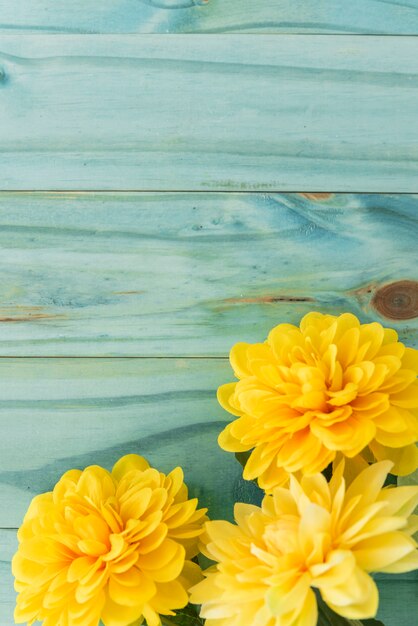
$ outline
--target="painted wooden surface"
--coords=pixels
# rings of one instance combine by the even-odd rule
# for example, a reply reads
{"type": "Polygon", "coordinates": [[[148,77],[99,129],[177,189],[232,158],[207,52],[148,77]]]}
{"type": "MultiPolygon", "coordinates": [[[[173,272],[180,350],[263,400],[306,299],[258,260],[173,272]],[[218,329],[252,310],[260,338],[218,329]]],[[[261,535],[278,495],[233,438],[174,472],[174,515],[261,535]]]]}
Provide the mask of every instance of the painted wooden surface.
{"type": "Polygon", "coordinates": [[[0,146],[0,189],[10,189],[262,190],[416,192],[418,165],[418,37],[295,36],[256,35],[211,35],[167,37],[163,35],[88,36],[3,35],[0,42],[0,146]]]}
{"type": "Polygon", "coordinates": [[[416,278],[418,217],[418,196],[263,194],[53,194],[20,194],[0,193],[0,356],[107,356],[226,356],[231,346],[239,340],[261,341],[279,321],[296,322],[312,308],[333,313],[352,311],[366,321],[377,320],[397,328],[403,340],[418,344],[417,285],[409,293],[408,282],[416,278]]]}
{"type": "Polygon", "coordinates": [[[416,34],[418,30],[418,0],[393,1],[387,0],[177,0],[74,0],[70,2],[63,0],[0,0],[0,31],[61,33],[65,32],[78,33],[180,33],[184,32],[199,33],[239,32],[360,33],[416,34]]]}
{"type": "MultiPolygon", "coordinates": [[[[231,517],[233,501],[256,501],[260,493],[241,478],[239,465],[216,445],[217,435],[229,417],[216,403],[216,387],[231,377],[225,354],[237,340],[258,341],[279,321],[295,322],[312,308],[330,312],[354,311],[363,321],[377,320],[396,328],[404,342],[418,347],[417,235],[418,207],[418,194],[418,38],[392,35],[418,35],[418,0],[101,0],[17,0],[0,2],[0,358],[0,626],[12,626],[14,597],[9,563],[16,546],[16,530],[33,495],[51,488],[65,470],[97,463],[109,467],[124,453],[141,452],[164,471],[183,464],[190,489],[215,517],[231,517]],[[380,193],[335,194],[339,191],[380,193]]],[[[417,574],[380,578],[381,618],[387,626],[410,626],[416,604],[417,574]]]]}
{"type": "Polygon", "coordinates": [[[192,493],[200,498],[203,505],[210,507],[213,516],[232,516],[232,503],[251,484],[240,479],[241,468],[231,455],[221,451],[216,442],[218,434],[229,417],[217,404],[216,389],[229,376],[229,366],[224,360],[177,359],[31,359],[0,359],[0,421],[3,427],[0,442],[0,528],[11,528],[19,526],[27,506],[34,495],[50,489],[61,475],[69,468],[97,464],[109,467],[121,456],[128,453],[141,453],[164,472],[180,464],[185,470],[186,480],[192,493]]]}

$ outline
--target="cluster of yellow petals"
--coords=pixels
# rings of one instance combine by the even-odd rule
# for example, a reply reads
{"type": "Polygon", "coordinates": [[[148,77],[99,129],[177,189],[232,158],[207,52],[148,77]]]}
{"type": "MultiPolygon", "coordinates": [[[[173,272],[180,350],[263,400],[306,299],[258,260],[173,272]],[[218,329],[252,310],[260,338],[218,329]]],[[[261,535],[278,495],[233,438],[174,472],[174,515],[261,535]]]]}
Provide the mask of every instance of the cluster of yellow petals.
{"type": "Polygon", "coordinates": [[[338,317],[311,312],[302,319],[299,327],[289,324],[280,324],[271,331],[266,342],[258,344],[238,343],[231,350],[230,361],[238,382],[223,385],[218,392],[218,399],[226,410],[238,417],[226,427],[219,437],[219,444],[225,450],[235,452],[252,451],[244,469],[244,479],[258,479],[260,487],[268,492],[287,481],[289,474],[299,472],[309,475],[322,471],[339,455],[352,458],[361,453],[367,462],[389,459],[393,461],[393,474],[402,475],[410,474],[418,467],[418,451],[415,444],[418,436],[418,351],[404,346],[393,329],[386,329],[379,323],[361,324],[354,315],[346,313],[338,317]]]}
{"type": "Polygon", "coordinates": [[[202,538],[206,555],[217,563],[205,573],[207,577],[191,589],[191,601],[202,605],[201,616],[206,619],[206,626],[241,626],[246,623],[261,626],[316,626],[318,613],[315,589],[335,612],[349,619],[369,618],[375,616],[378,606],[378,590],[369,572],[400,573],[418,568],[418,549],[412,535],[418,528],[418,516],[410,515],[418,501],[418,486],[409,486],[381,489],[392,464],[388,460],[367,467],[347,488],[343,473],[343,461],[338,467],[329,484],[322,474],[303,477],[300,482],[291,475],[289,487],[277,487],[271,495],[266,495],[261,508],[240,503],[235,506],[236,525],[223,521],[208,521],[202,538]]]}
{"type": "Polygon", "coordinates": [[[188,602],[188,588],[200,579],[200,568],[191,560],[198,552],[198,537],[202,532],[206,509],[197,510],[197,499],[189,499],[181,467],[166,475],[150,467],[146,460],[136,455],[128,455],[118,461],[111,472],[97,466],[90,466],[83,471],[71,470],[60,479],[53,491],[34,498],[18,533],[19,547],[12,564],[16,589],[19,593],[15,613],[15,623],[42,621],[45,626],[97,626],[101,620],[107,626],[140,625],[145,618],[148,626],[161,626],[160,615],[173,615],[173,609],[184,607],[188,602]]]}

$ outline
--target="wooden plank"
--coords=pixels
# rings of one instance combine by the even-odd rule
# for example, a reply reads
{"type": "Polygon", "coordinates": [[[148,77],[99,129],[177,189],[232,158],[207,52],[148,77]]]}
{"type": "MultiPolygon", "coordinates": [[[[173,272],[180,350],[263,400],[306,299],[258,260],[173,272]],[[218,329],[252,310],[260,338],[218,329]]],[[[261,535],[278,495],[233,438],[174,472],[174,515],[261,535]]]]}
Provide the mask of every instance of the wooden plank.
{"type": "Polygon", "coordinates": [[[4,193],[0,195],[0,356],[226,356],[235,341],[261,341],[280,320],[297,323],[304,314],[315,309],[336,314],[350,310],[366,321],[378,320],[397,329],[405,342],[417,344],[416,283],[408,283],[416,277],[417,253],[418,196],[263,194],[104,194],[4,193]]]}
{"type": "Polygon", "coordinates": [[[0,189],[263,190],[417,192],[418,126],[415,121],[418,104],[418,38],[404,37],[207,35],[166,37],[159,35],[126,36],[4,35],[1,40],[0,133],[0,189]]]}
{"type": "Polygon", "coordinates": [[[118,458],[128,453],[142,454],[154,465],[166,472],[180,464],[184,469],[187,483],[192,494],[199,497],[202,505],[209,507],[214,517],[232,515],[232,502],[256,491],[252,484],[242,480],[240,467],[233,456],[222,451],[216,444],[217,436],[229,416],[217,405],[216,387],[228,378],[229,366],[223,360],[130,359],[1,359],[0,364],[0,418],[2,426],[0,447],[0,527],[11,528],[19,526],[29,502],[35,494],[50,490],[66,469],[94,464],[111,467],[118,458]]]}
{"type": "Polygon", "coordinates": [[[16,0],[12,3],[8,0],[0,0],[0,31],[6,32],[89,33],[218,33],[222,32],[319,33],[365,33],[414,34],[418,33],[418,0],[405,0],[401,2],[390,2],[383,0],[319,0],[315,2],[311,0],[230,0],[226,2],[219,0],[103,0],[99,3],[94,0],[74,0],[70,3],[60,0],[16,0]]]}
{"type": "Polygon", "coordinates": [[[13,614],[15,601],[15,593],[13,587],[13,579],[10,567],[10,562],[6,561],[7,562],[0,561],[0,576],[2,583],[0,586],[0,626],[13,626],[15,623],[13,618],[13,614]]]}

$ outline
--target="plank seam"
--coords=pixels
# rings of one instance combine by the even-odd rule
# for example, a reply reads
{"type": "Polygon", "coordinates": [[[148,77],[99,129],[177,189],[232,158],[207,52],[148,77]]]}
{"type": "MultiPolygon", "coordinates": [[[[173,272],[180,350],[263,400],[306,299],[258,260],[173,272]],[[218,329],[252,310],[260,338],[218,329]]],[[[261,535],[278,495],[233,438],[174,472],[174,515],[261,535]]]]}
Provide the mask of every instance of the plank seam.
{"type": "Polygon", "coordinates": [[[33,194],[41,195],[46,193],[57,194],[76,194],[80,195],[97,194],[159,194],[163,195],[184,194],[227,195],[261,195],[266,194],[270,195],[275,194],[285,195],[307,193],[318,194],[325,193],[329,193],[341,195],[349,195],[366,194],[372,196],[391,196],[395,195],[404,196],[418,195],[418,186],[416,191],[390,191],[380,192],[363,190],[351,191],[340,191],[332,189],[298,190],[265,189],[261,188],[256,190],[241,190],[221,189],[213,190],[191,189],[176,189],[172,190],[154,189],[75,189],[68,188],[64,189],[0,189],[0,194],[18,194],[22,195],[33,194]]]}
{"type": "Polygon", "coordinates": [[[126,356],[122,356],[118,355],[114,356],[98,355],[100,356],[88,355],[82,355],[78,356],[70,355],[60,355],[56,356],[50,355],[30,355],[26,356],[22,355],[0,355],[0,360],[15,359],[21,359],[25,360],[34,359],[81,359],[100,360],[98,359],[113,360],[194,360],[203,360],[226,361],[230,358],[227,356],[215,356],[193,355],[147,356],[135,356],[130,355],[126,356]]]}

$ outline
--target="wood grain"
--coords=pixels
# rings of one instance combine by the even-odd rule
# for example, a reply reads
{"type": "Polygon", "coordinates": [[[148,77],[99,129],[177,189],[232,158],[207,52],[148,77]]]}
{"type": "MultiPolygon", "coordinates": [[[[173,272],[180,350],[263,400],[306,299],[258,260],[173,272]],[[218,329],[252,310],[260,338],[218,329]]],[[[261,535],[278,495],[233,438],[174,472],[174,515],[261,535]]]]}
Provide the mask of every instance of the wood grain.
{"type": "Polygon", "coordinates": [[[123,36],[3,35],[0,45],[0,146],[0,189],[49,189],[209,190],[417,192],[418,128],[415,118],[418,105],[418,37],[396,37],[233,35],[123,36]]]}
{"type": "Polygon", "coordinates": [[[217,436],[229,416],[219,407],[216,398],[216,388],[230,376],[229,365],[223,360],[174,359],[1,359],[0,364],[0,417],[2,428],[0,443],[0,528],[13,528],[19,526],[29,502],[35,494],[49,490],[67,469],[95,464],[111,467],[118,458],[128,453],[140,453],[162,471],[169,471],[178,464],[183,467],[190,492],[199,497],[202,505],[210,508],[213,517],[231,517],[233,502],[253,492],[256,488],[241,478],[241,468],[232,455],[224,452],[217,446],[217,436]]]}
{"type": "Polygon", "coordinates": [[[11,626],[15,624],[13,617],[13,614],[15,602],[15,593],[13,587],[13,578],[12,578],[10,562],[0,560],[0,576],[2,583],[0,586],[0,626],[11,626]]]}
{"type": "Polygon", "coordinates": [[[418,0],[404,0],[400,2],[384,0],[282,0],[172,0],[73,0],[69,3],[64,0],[16,0],[12,3],[8,0],[0,0],[0,32],[90,33],[218,33],[222,32],[319,33],[367,33],[416,34],[418,30],[418,0]]]}
{"type": "Polygon", "coordinates": [[[282,321],[297,323],[304,313],[315,309],[332,313],[352,311],[365,321],[377,320],[398,329],[402,339],[411,344],[417,344],[418,317],[410,296],[414,290],[402,291],[402,285],[416,285],[418,196],[277,194],[106,194],[2,193],[0,197],[0,356],[226,356],[235,341],[262,341],[270,328],[282,321]]]}

